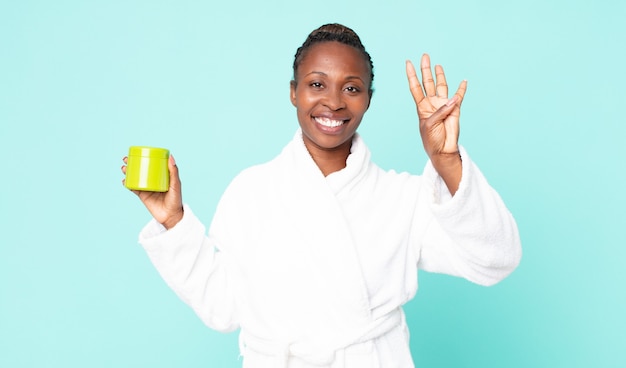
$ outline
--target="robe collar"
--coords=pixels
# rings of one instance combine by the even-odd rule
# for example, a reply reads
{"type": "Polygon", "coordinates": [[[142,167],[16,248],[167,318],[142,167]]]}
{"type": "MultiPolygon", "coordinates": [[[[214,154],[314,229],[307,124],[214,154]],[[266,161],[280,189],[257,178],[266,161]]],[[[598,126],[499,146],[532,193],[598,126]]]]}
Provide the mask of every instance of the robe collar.
{"type": "MultiPolygon", "coordinates": [[[[330,174],[326,177],[326,181],[332,192],[336,195],[348,187],[358,182],[366,173],[370,163],[371,154],[368,148],[359,133],[355,133],[352,142],[350,153],[346,161],[346,167],[336,172],[330,174]]],[[[298,128],[291,143],[302,153],[306,153],[309,157],[311,162],[316,166],[304,143],[302,130],[298,128]]]]}

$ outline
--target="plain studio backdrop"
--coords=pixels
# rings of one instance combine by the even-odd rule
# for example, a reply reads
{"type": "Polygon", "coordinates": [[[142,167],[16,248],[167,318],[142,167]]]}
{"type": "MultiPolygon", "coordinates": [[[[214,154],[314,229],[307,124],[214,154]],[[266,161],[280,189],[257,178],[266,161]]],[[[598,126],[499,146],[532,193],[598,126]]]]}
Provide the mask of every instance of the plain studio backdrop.
{"type": "Polygon", "coordinates": [[[624,117],[626,6],[618,1],[362,1],[11,1],[0,1],[0,140],[3,156],[0,202],[0,367],[240,367],[236,335],[210,331],[164,284],[137,243],[137,234],[150,217],[136,197],[122,186],[121,160],[130,145],[167,146],[176,157],[183,181],[184,197],[207,226],[225,186],[241,169],[274,157],[298,128],[295,112],[288,99],[294,53],[311,30],[327,22],[341,22],[355,29],[371,54],[375,65],[375,95],[360,130],[376,162],[384,168],[420,174],[426,162],[404,70],[405,59],[417,62],[424,51],[444,67],[452,90],[465,78],[469,84],[462,110],[460,140],[518,219],[525,254],[520,266],[507,280],[487,289],[453,277],[421,273],[419,294],[406,306],[411,332],[411,347],[417,367],[625,367],[626,249],[624,117]]]}

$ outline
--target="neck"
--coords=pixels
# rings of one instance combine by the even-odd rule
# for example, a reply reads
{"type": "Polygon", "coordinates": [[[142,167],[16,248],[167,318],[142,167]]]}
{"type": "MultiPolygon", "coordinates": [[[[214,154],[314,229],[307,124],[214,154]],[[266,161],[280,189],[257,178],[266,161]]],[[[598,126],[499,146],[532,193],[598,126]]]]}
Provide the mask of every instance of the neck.
{"type": "Polygon", "coordinates": [[[346,167],[346,162],[349,155],[352,143],[351,139],[339,146],[331,149],[327,149],[317,146],[312,142],[305,138],[304,139],[304,144],[312,158],[325,177],[332,173],[340,170],[346,167]]]}

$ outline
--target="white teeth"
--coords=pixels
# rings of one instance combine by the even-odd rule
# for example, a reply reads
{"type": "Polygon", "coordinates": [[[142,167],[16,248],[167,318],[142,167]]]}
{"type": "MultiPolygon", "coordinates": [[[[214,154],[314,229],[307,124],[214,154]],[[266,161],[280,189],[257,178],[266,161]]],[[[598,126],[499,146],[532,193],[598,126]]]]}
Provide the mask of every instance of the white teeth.
{"type": "Polygon", "coordinates": [[[327,127],[336,127],[342,125],[344,122],[340,120],[333,120],[323,117],[318,117],[314,119],[320,124],[327,127]]]}

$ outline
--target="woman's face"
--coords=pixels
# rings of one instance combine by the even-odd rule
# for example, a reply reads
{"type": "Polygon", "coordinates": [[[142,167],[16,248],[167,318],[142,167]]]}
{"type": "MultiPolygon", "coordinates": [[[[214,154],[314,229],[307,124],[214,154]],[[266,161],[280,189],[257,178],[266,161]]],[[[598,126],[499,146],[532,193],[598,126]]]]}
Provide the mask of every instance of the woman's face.
{"type": "Polygon", "coordinates": [[[331,151],[350,146],[352,138],[369,106],[371,95],[369,91],[370,85],[370,74],[369,65],[359,50],[350,46],[337,42],[332,41],[315,44],[309,49],[297,69],[296,80],[291,83],[291,100],[297,111],[297,115],[303,134],[304,142],[308,149],[331,151]]]}

